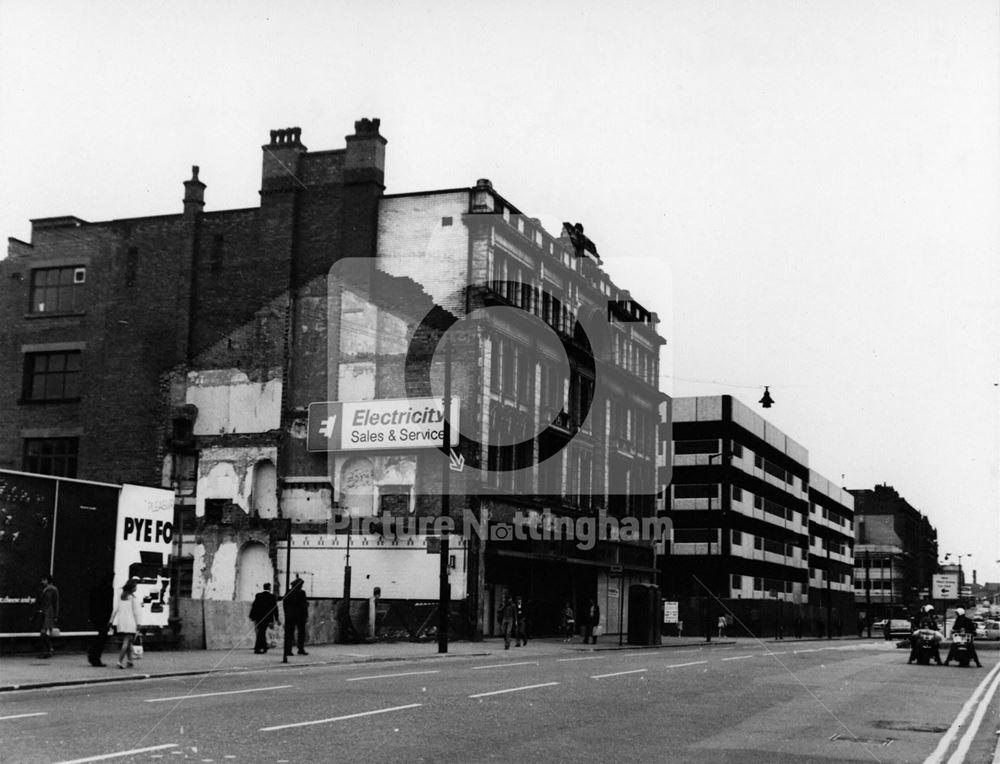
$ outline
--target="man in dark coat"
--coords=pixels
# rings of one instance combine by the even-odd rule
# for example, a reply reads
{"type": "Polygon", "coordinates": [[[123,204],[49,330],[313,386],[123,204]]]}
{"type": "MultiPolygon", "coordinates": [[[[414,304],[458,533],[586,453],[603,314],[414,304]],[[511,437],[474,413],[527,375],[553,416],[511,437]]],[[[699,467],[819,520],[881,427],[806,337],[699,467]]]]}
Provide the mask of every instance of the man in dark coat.
{"type": "MultiPolygon", "coordinates": [[[[952,627],[952,635],[956,632],[962,631],[974,638],[976,631],[975,622],[965,614],[964,608],[958,608],[956,611],[956,617],[952,627]]],[[[971,657],[979,668],[983,667],[981,663],[974,645],[974,641],[970,641],[968,645],[971,657]]],[[[943,665],[948,665],[950,661],[954,659],[955,646],[953,641],[943,665]]]]}
{"type": "Polygon", "coordinates": [[[304,581],[297,577],[291,584],[288,592],[283,599],[283,605],[285,620],[284,656],[291,656],[293,643],[297,645],[297,652],[300,656],[308,654],[304,648],[306,623],[308,615],[308,601],[303,589],[304,581]]]}
{"type": "Polygon", "coordinates": [[[107,641],[114,597],[113,576],[109,573],[96,583],[89,592],[88,601],[88,617],[96,633],[88,648],[88,662],[95,667],[102,667],[106,665],[102,661],[102,654],[107,641]]]}
{"type": "Polygon", "coordinates": [[[265,583],[262,591],[256,595],[250,610],[249,617],[255,623],[256,637],[254,648],[254,654],[261,654],[266,653],[268,649],[267,636],[267,630],[272,622],[279,622],[277,608],[277,599],[271,591],[271,584],[265,583]]]}
{"type": "Polygon", "coordinates": [[[43,647],[41,658],[50,658],[54,653],[52,638],[58,626],[59,608],[59,592],[49,574],[43,574],[41,578],[42,589],[36,602],[41,621],[40,626],[40,631],[43,647]]]}
{"type": "Polygon", "coordinates": [[[596,644],[597,637],[594,632],[595,628],[600,624],[600,608],[593,599],[590,599],[587,607],[585,611],[585,620],[584,643],[585,644],[592,640],[593,644],[596,644]]]}

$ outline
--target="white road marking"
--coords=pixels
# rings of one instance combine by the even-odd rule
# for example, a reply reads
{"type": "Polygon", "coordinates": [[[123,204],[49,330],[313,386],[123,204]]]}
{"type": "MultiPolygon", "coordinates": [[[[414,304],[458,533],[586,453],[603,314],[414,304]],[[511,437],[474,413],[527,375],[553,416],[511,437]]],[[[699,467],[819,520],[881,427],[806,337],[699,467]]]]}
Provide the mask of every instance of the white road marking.
{"type": "Polygon", "coordinates": [[[258,692],[288,688],[293,686],[291,685],[277,686],[231,691],[224,691],[208,693],[183,695],[179,696],[150,699],[144,699],[147,703],[177,701],[198,698],[239,694],[258,692]]]}
{"type": "Polygon", "coordinates": [[[5,720],[47,715],[47,712],[35,712],[33,713],[29,713],[13,715],[8,716],[0,717],[0,721],[5,720]]]}
{"type": "Polygon", "coordinates": [[[519,662],[481,666],[472,667],[472,670],[480,670],[498,668],[504,668],[512,666],[535,665],[539,665],[537,661],[529,661],[525,662],[519,662]]]}
{"type": "MultiPolygon", "coordinates": [[[[1000,680],[1000,663],[998,663],[986,676],[963,706],[959,714],[930,756],[925,760],[925,764],[939,764],[966,721],[967,717],[980,701],[991,681],[995,683],[1000,680]]],[[[989,705],[988,701],[996,690],[996,683],[984,698],[987,702],[983,703],[982,708],[984,709],[989,705]]],[[[960,751],[955,753],[948,763],[961,761],[961,758],[955,758],[960,751]]],[[[966,739],[968,732],[960,744],[959,751],[963,745],[967,751],[966,739]]],[[[976,715],[981,722],[981,717],[978,709],[976,715]]],[[[978,728],[978,721],[974,727],[978,728]]],[[[971,745],[971,737],[968,741],[971,745]]]]}
{"type": "Polygon", "coordinates": [[[642,673],[648,670],[644,668],[640,669],[597,675],[591,676],[592,679],[599,679],[629,674],[642,673]]]}
{"type": "Polygon", "coordinates": [[[560,659],[556,659],[556,662],[568,662],[572,661],[595,660],[599,660],[604,658],[604,656],[585,656],[587,657],[564,658],[560,659]]]}
{"type": "Polygon", "coordinates": [[[375,679],[379,679],[420,675],[441,673],[439,670],[429,670],[427,671],[403,672],[390,674],[376,675],[346,678],[346,681],[358,681],[375,679]]]}
{"type": "Polygon", "coordinates": [[[550,682],[548,683],[538,684],[520,687],[469,695],[468,698],[477,698],[522,691],[544,687],[558,685],[560,682],[550,682]]]}
{"type": "Polygon", "coordinates": [[[690,666],[695,665],[699,665],[708,663],[707,659],[702,661],[690,662],[686,663],[676,664],[669,664],[664,666],[664,668],[674,668],[690,666]]]}
{"type": "Polygon", "coordinates": [[[114,758],[118,758],[170,748],[176,748],[178,744],[166,744],[162,745],[116,752],[112,753],[77,759],[58,762],[56,764],[83,764],[87,762],[101,761],[114,758]]]}
{"type": "Polygon", "coordinates": [[[731,661],[752,658],[756,656],[752,655],[743,655],[741,656],[737,656],[729,657],[721,659],[723,661],[731,661]]]}
{"type": "Polygon", "coordinates": [[[262,728],[259,731],[263,732],[280,730],[321,724],[381,714],[423,706],[417,703],[364,712],[329,718],[288,724],[262,728]]]}

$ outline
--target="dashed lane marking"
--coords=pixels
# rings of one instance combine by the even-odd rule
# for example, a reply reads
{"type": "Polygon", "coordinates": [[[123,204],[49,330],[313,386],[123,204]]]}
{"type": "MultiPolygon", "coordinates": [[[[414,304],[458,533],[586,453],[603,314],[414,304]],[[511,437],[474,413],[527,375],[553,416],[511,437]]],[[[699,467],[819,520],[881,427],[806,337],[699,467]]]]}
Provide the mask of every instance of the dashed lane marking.
{"type": "Polygon", "coordinates": [[[347,678],[346,681],[358,681],[390,678],[411,676],[441,673],[439,670],[429,670],[427,671],[403,672],[388,674],[364,676],[347,678]]]}
{"type": "Polygon", "coordinates": [[[262,728],[258,731],[266,732],[323,724],[381,714],[421,707],[423,704],[417,703],[357,713],[317,720],[293,723],[262,728]]]}
{"type": "Polygon", "coordinates": [[[47,712],[34,712],[0,717],[0,721],[6,720],[23,718],[47,715],[47,712]]]}
{"type": "Polygon", "coordinates": [[[145,699],[145,702],[150,703],[185,700],[199,698],[230,695],[258,692],[289,688],[294,685],[281,685],[268,687],[229,691],[224,691],[208,693],[192,694],[170,697],[149,699],[145,699]]]}
{"type": "Polygon", "coordinates": [[[516,666],[533,665],[539,665],[537,661],[527,661],[525,662],[517,662],[501,664],[496,664],[484,666],[478,666],[472,667],[472,670],[481,670],[497,668],[503,668],[516,666]]]}
{"type": "Polygon", "coordinates": [[[708,662],[706,659],[701,661],[689,662],[677,664],[669,664],[662,667],[667,669],[676,668],[685,667],[689,666],[707,664],[708,662]]]}
{"type": "Polygon", "coordinates": [[[546,683],[532,685],[488,692],[468,695],[469,698],[478,698],[502,694],[524,691],[539,688],[557,685],[560,683],[558,682],[550,682],[546,683]]]}
{"type": "Polygon", "coordinates": [[[746,659],[755,657],[757,656],[751,655],[744,655],[740,656],[736,656],[724,658],[720,659],[723,661],[730,661],[746,659]]]}
{"type": "Polygon", "coordinates": [[[611,673],[591,676],[591,678],[596,680],[606,678],[625,675],[630,674],[643,673],[647,671],[647,669],[643,668],[639,669],[611,673]]]}
{"type": "Polygon", "coordinates": [[[587,656],[583,657],[566,658],[556,659],[556,662],[569,662],[573,661],[596,660],[600,660],[604,658],[604,656],[587,656]]]}
{"type": "Polygon", "coordinates": [[[178,744],[164,744],[162,745],[116,752],[88,757],[58,762],[56,764],[83,764],[87,762],[91,762],[107,760],[115,758],[119,758],[171,748],[176,748],[178,744]]]}

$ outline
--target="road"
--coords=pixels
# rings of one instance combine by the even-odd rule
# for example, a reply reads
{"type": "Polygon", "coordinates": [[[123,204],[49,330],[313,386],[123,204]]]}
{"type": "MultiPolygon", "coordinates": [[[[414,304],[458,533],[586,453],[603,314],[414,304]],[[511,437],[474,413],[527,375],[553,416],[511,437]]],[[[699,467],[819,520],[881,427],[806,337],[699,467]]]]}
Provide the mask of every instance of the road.
{"type": "Polygon", "coordinates": [[[0,700],[0,760],[14,762],[250,762],[519,761],[779,762],[828,761],[912,762],[929,760],[942,738],[957,746],[978,715],[982,722],[963,760],[990,762],[995,741],[998,697],[987,692],[1000,681],[999,653],[983,651],[984,669],[906,665],[904,653],[883,642],[756,644],[748,642],[735,645],[653,650],[574,652],[521,648],[490,657],[436,657],[416,661],[301,667],[291,665],[210,675],[6,693],[0,700]],[[965,721],[957,733],[948,730],[964,709],[965,721]],[[969,702],[979,687],[978,703],[969,702]]]}

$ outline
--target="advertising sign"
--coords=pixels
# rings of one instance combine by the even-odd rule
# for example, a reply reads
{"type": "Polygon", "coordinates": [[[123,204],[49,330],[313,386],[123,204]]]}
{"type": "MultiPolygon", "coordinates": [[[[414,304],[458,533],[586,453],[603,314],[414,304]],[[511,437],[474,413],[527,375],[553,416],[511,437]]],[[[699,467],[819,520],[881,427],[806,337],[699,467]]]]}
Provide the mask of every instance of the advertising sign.
{"type": "Polygon", "coordinates": [[[932,578],[932,599],[951,600],[958,598],[958,573],[945,573],[943,574],[934,574],[932,578]]]}
{"type": "Polygon", "coordinates": [[[669,601],[663,600],[663,623],[677,623],[679,620],[679,603],[676,601],[669,601]]]}
{"type": "Polygon", "coordinates": [[[141,626],[167,626],[169,614],[169,564],[173,535],[174,498],[173,491],[126,484],[122,486],[117,525],[115,553],[115,590],[117,594],[130,576],[138,579],[136,596],[141,602],[141,626]]]}
{"type": "MultiPolygon", "coordinates": [[[[442,448],[444,444],[444,403],[441,397],[430,397],[347,402],[338,401],[311,403],[308,410],[307,450],[311,452],[432,448],[442,448]]],[[[459,399],[454,395],[451,401],[450,426],[450,446],[459,445],[459,399]]]]}
{"type": "Polygon", "coordinates": [[[58,627],[65,634],[86,633],[94,630],[88,618],[88,606],[91,593],[111,571],[113,563],[114,533],[120,486],[34,474],[0,470],[0,636],[17,636],[39,633],[40,623],[36,601],[41,589],[40,578],[49,572],[59,593],[58,627]]]}

